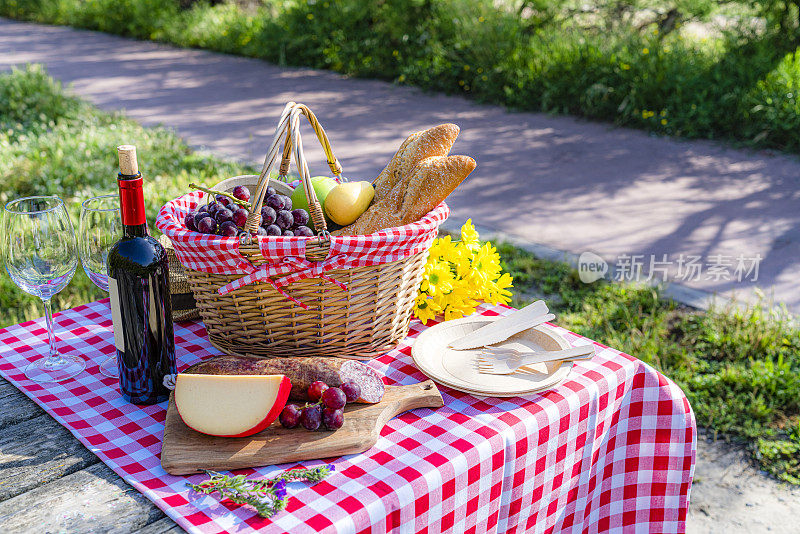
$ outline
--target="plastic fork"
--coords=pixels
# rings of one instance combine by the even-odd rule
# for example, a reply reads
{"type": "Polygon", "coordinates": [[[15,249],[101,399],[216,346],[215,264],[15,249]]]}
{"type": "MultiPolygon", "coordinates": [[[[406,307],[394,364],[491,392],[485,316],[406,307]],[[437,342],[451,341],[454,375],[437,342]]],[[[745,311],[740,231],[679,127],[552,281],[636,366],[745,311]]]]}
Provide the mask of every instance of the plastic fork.
{"type": "Polygon", "coordinates": [[[535,364],[563,360],[580,360],[589,359],[595,355],[594,345],[587,345],[563,350],[521,353],[513,349],[503,349],[504,351],[517,353],[516,357],[501,353],[485,351],[477,356],[478,371],[485,374],[512,374],[522,367],[535,364]]]}

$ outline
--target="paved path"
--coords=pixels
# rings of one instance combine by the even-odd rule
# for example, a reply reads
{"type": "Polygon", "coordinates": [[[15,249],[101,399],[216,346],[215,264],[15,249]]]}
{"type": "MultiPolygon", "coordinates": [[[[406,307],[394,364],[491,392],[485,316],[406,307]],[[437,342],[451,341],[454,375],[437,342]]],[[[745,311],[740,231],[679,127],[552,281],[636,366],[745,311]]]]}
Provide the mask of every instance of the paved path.
{"type": "MultiPolygon", "coordinates": [[[[305,69],[283,69],[261,61],[135,41],[97,33],[0,20],[0,69],[27,62],[43,62],[54,77],[73,84],[74,90],[105,109],[123,109],[145,124],[172,125],[195,146],[203,146],[215,153],[255,162],[261,159],[283,104],[290,99],[307,103],[323,121],[348,177],[372,179],[409,132],[447,121],[457,122],[463,130],[453,152],[474,155],[479,167],[449,200],[455,222],[471,217],[480,225],[524,240],[575,253],[591,250],[621,267],[620,255],[653,255],[677,263],[681,254],[701,256],[704,269],[700,280],[684,282],[693,288],[747,296],[758,285],[800,313],[800,170],[800,162],[796,158],[735,150],[707,142],[685,142],[653,137],[639,131],[533,113],[509,113],[498,107],[478,105],[462,98],[430,94],[377,81],[347,79],[336,74],[305,69]],[[724,280],[736,265],[723,266],[719,280],[705,279],[716,254],[725,262],[762,257],[757,284],[724,280]]],[[[320,174],[325,170],[320,150],[311,155],[320,174]]]]}

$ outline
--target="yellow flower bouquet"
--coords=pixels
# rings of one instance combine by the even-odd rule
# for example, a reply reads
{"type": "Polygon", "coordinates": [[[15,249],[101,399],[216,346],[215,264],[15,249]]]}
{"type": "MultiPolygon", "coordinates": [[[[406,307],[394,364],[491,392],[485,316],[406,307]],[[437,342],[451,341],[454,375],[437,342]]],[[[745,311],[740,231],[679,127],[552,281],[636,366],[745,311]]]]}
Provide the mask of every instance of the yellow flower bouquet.
{"type": "Polygon", "coordinates": [[[455,241],[449,236],[437,238],[431,247],[414,309],[415,316],[424,324],[438,315],[443,315],[445,320],[460,318],[472,314],[478,305],[479,300],[494,304],[509,304],[511,297],[512,277],[507,273],[503,273],[500,263],[500,256],[490,242],[480,243],[479,236],[470,219],[461,227],[461,241],[455,241]]]}

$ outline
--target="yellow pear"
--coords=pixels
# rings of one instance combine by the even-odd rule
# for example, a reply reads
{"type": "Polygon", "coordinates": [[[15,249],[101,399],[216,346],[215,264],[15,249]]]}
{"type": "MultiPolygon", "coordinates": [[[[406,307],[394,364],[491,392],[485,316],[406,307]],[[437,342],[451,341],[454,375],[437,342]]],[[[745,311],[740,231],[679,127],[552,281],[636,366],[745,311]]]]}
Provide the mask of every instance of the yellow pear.
{"type": "Polygon", "coordinates": [[[362,214],[366,211],[375,195],[375,189],[371,183],[366,181],[360,181],[358,182],[345,182],[337,184],[328,194],[324,206],[326,214],[336,223],[343,226],[351,224],[362,214]]]}

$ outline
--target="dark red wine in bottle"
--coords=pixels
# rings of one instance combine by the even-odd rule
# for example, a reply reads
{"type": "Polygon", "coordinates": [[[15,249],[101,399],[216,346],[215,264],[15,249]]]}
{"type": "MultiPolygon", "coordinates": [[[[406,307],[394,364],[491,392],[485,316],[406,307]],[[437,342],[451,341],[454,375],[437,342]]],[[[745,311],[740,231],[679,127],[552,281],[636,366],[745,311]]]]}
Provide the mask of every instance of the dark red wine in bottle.
{"type": "Polygon", "coordinates": [[[114,337],[117,353],[120,388],[123,398],[134,404],[153,404],[167,400],[170,392],[166,385],[176,373],[176,366],[167,254],[162,245],[149,234],[146,220],[141,175],[138,170],[135,146],[123,145],[118,148],[120,168],[118,179],[123,235],[109,250],[107,264],[114,337]]]}

